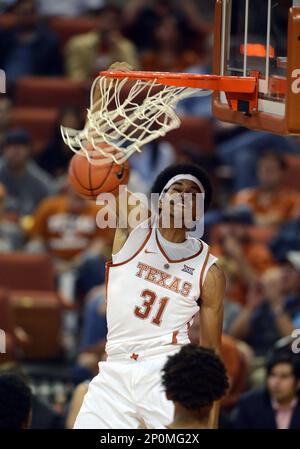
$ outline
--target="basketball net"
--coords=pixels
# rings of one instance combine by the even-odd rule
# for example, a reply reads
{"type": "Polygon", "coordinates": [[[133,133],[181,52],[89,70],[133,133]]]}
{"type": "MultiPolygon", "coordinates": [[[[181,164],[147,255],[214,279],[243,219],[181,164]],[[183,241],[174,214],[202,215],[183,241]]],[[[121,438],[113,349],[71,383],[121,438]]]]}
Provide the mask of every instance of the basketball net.
{"type": "Polygon", "coordinates": [[[181,122],[175,110],[176,105],[180,100],[193,96],[202,96],[209,95],[210,91],[197,88],[182,87],[158,84],[156,79],[148,80],[121,78],[108,78],[104,76],[99,76],[94,81],[91,89],[90,104],[88,111],[86,124],[83,130],[76,130],[69,128],[61,127],[62,136],[65,143],[73,151],[86,157],[91,164],[98,165],[113,161],[118,164],[122,164],[135,152],[141,152],[141,148],[146,144],[160,137],[164,136],[171,130],[179,127],[181,122]],[[100,158],[91,157],[91,150],[95,150],[100,158]],[[98,95],[99,99],[94,101],[96,90],[98,95]]]}

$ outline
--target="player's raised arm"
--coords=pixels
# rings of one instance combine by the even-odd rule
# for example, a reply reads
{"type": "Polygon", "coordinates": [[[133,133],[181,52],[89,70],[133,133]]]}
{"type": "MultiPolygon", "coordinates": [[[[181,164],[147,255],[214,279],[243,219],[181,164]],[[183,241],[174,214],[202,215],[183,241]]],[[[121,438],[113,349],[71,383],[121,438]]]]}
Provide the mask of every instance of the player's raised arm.
{"type": "MultiPolygon", "coordinates": [[[[215,264],[209,269],[206,277],[201,295],[200,322],[200,329],[199,342],[201,346],[207,347],[215,350],[216,353],[220,355],[221,349],[221,341],[223,322],[223,301],[226,283],[223,271],[215,264]]],[[[217,401],[212,408],[210,419],[210,428],[218,428],[218,422],[220,405],[217,401]]]]}
{"type": "MultiPolygon", "coordinates": [[[[121,249],[133,228],[128,218],[135,207],[141,207],[141,213],[145,214],[148,209],[136,199],[133,193],[129,191],[126,186],[126,192],[123,192],[122,197],[119,195],[116,196],[116,213],[117,227],[113,247],[113,253],[117,252],[121,249]],[[123,225],[127,222],[127,226],[123,225]]],[[[96,84],[93,94],[90,107],[92,113],[94,113],[101,109],[101,94],[100,89],[96,84]]],[[[128,63],[124,62],[114,62],[109,68],[109,70],[113,70],[127,72],[132,69],[128,63]]],[[[119,169],[122,170],[122,164],[119,169]]],[[[91,134],[89,137],[93,137],[91,134]]]]}

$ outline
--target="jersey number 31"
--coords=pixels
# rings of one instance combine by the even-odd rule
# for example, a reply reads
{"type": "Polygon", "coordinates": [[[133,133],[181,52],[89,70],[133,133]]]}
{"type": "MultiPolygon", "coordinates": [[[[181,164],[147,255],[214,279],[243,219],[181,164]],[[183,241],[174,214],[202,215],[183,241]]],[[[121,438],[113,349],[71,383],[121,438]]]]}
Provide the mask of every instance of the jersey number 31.
{"type": "MultiPolygon", "coordinates": [[[[156,293],[148,289],[144,289],[141,294],[141,297],[145,299],[142,306],[136,306],[134,312],[137,317],[141,319],[147,319],[151,312],[153,306],[157,299],[156,293]]],[[[159,301],[159,307],[158,311],[154,317],[152,318],[151,323],[159,326],[161,323],[161,319],[169,299],[168,297],[162,297],[159,301]]]]}

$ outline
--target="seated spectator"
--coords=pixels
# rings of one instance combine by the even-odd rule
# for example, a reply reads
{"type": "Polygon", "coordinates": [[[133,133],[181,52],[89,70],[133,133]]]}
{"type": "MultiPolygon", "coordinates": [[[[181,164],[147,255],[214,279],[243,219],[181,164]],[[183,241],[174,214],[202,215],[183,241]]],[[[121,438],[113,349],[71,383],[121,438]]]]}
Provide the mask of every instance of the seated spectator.
{"type": "Polygon", "coordinates": [[[0,50],[0,67],[5,70],[7,80],[9,84],[14,84],[19,77],[30,75],[57,75],[62,73],[62,65],[61,56],[59,50],[58,39],[54,32],[47,27],[45,23],[40,24],[36,9],[36,2],[33,0],[19,0],[11,11],[16,14],[17,20],[15,28],[1,29],[0,34],[1,45],[0,50]]]}
{"type": "Polygon", "coordinates": [[[23,237],[22,232],[18,225],[6,219],[5,214],[5,204],[6,192],[4,186],[0,183],[0,253],[21,249],[23,244],[23,237]]]}
{"type": "Polygon", "coordinates": [[[238,205],[246,205],[251,208],[254,218],[256,224],[261,225],[280,225],[286,220],[294,218],[300,209],[300,194],[292,189],[285,188],[283,184],[283,177],[286,164],[282,156],[277,153],[269,151],[263,154],[258,162],[257,172],[259,181],[259,187],[253,188],[245,189],[236,194],[233,200],[233,204],[238,205]]]}
{"type": "Polygon", "coordinates": [[[26,384],[19,376],[12,374],[0,374],[0,429],[28,429],[31,421],[32,399],[32,395],[30,389],[26,384]]]}
{"type": "Polygon", "coordinates": [[[66,70],[69,77],[73,79],[90,81],[93,78],[98,75],[100,70],[106,69],[113,63],[119,61],[124,61],[136,69],[139,65],[135,48],[131,42],[122,36],[120,29],[121,19],[121,12],[117,7],[111,6],[106,6],[101,9],[98,14],[98,28],[88,33],[71,38],[66,47],[66,70]]]}
{"type": "Polygon", "coordinates": [[[45,172],[38,168],[32,163],[31,156],[31,145],[30,138],[27,132],[23,130],[16,130],[8,133],[2,147],[2,158],[0,164],[0,181],[6,189],[6,199],[5,210],[16,217],[20,217],[26,215],[31,215],[42,200],[52,192],[50,185],[51,181],[45,172]]]}
{"type": "Polygon", "coordinates": [[[75,108],[67,107],[60,112],[55,131],[54,136],[43,152],[36,157],[37,164],[51,175],[55,177],[62,176],[67,172],[69,163],[74,154],[65,144],[61,135],[60,126],[76,129],[80,129],[83,128],[81,113],[81,111],[75,108]]]}
{"type": "Polygon", "coordinates": [[[234,427],[238,429],[300,429],[300,399],[299,395],[300,385],[300,370],[298,356],[287,352],[279,351],[274,353],[267,363],[267,379],[265,387],[261,389],[248,392],[239,401],[234,417],[234,427]]]}
{"type": "Polygon", "coordinates": [[[249,229],[252,222],[252,218],[251,213],[247,209],[240,207],[236,207],[229,210],[223,214],[222,221],[219,230],[218,244],[212,245],[211,249],[214,254],[219,257],[220,262],[225,269],[231,273],[232,282],[230,291],[228,291],[228,297],[244,305],[247,289],[254,284],[260,275],[271,267],[275,265],[272,255],[266,246],[260,243],[253,241],[249,233],[249,229]]]}
{"type": "Polygon", "coordinates": [[[179,352],[169,357],[162,371],[162,382],[168,399],[174,401],[175,411],[174,421],[167,427],[171,429],[203,429],[214,428],[210,415],[214,402],[220,400],[225,394],[229,386],[225,367],[218,355],[211,349],[206,348],[196,345],[189,344],[182,347],[179,352]]]}
{"type": "MultiPolygon", "coordinates": [[[[232,187],[234,191],[240,191],[241,189],[258,186],[259,181],[257,178],[257,162],[263,152],[270,148],[280,154],[296,154],[300,155],[300,142],[299,138],[289,137],[262,132],[245,130],[244,128],[237,128],[242,131],[235,136],[220,142],[216,149],[220,162],[224,165],[229,167],[232,171],[233,179],[233,183],[232,187]]],[[[234,125],[229,124],[231,129],[234,125]]]]}
{"type": "Polygon", "coordinates": [[[99,208],[95,203],[82,198],[69,186],[66,193],[58,195],[48,199],[41,203],[35,214],[33,227],[30,232],[31,239],[31,247],[40,244],[55,258],[58,271],[65,272],[78,266],[87,252],[93,250],[98,253],[102,251],[105,245],[110,245],[112,240],[113,235],[110,229],[101,229],[97,227],[96,218],[99,208]]]}
{"type": "Polygon", "coordinates": [[[199,61],[199,57],[196,52],[190,49],[186,45],[186,31],[187,25],[182,23],[174,16],[168,16],[161,19],[154,31],[154,41],[152,47],[141,56],[141,65],[143,70],[180,72],[189,67],[194,65],[199,61]]]}
{"type": "Polygon", "coordinates": [[[0,98],[0,147],[1,147],[5,139],[6,134],[8,131],[10,124],[11,126],[12,112],[12,102],[9,97],[4,94],[1,93],[0,98]]]}
{"type": "Polygon", "coordinates": [[[236,320],[232,328],[232,335],[237,338],[245,341],[254,349],[256,356],[263,356],[272,349],[277,340],[291,335],[295,327],[294,320],[296,320],[300,313],[300,298],[299,294],[300,280],[300,273],[294,271],[292,267],[285,266],[271,269],[262,276],[261,280],[256,286],[251,288],[247,297],[247,302],[240,315],[236,320]]]}

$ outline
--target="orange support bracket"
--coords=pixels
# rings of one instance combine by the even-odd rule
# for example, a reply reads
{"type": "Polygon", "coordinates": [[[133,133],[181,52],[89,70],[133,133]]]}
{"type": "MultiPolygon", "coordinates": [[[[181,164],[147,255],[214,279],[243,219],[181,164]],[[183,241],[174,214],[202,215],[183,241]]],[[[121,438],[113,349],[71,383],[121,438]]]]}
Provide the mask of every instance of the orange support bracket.
{"type": "Polygon", "coordinates": [[[231,76],[208,75],[204,75],[185,73],[157,72],[137,71],[102,71],[99,75],[111,78],[126,78],[130,80],[141,80],[165,85],[198,89],[205,89],[214,91],[225,92],[229,106],[235,111],[241,111],[250,114],[258,109],[258,86],[259,72],[251,72],[250,76],[245,77],[231,76]]]}

